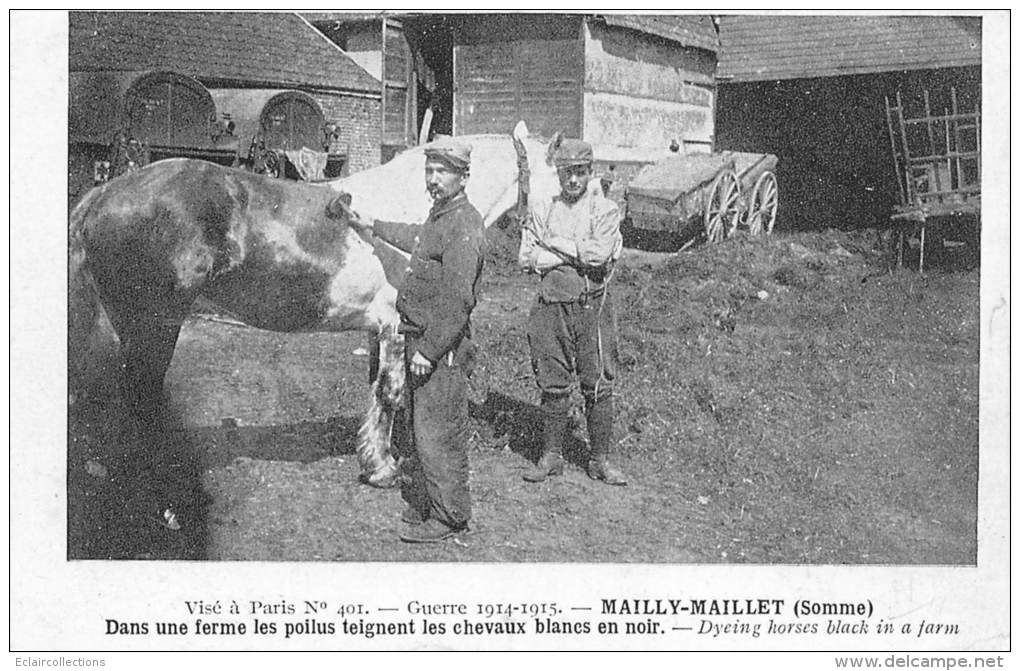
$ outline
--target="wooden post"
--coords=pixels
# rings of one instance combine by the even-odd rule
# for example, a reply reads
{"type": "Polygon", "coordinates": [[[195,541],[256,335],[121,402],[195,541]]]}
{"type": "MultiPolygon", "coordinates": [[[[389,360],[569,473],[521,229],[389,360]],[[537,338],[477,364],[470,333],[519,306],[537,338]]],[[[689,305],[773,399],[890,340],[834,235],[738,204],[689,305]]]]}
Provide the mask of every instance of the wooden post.
{"type": "MultiPolygon", "coordinates": [[[[953,190],[953,159],[952,155],[953,151],[950,136],[950,121],[948,111],[944,110],[944,114],[946,118],[944,122],[945,140],[946,149],[945,152],[947,168],[950,184],[946,186],[949,190],[953,190]]],[[[957,165],[957,175],[959,175],[958,162],[959,160],[958,155],[956,159],[957,165]]],[[[959,184],[959,176],[957,176],[957,184],[959,184]]],[[[956,123],[954,120],[952,123],[956,123]]]]}
{"type": "Polygon", "coordinates": [[[451,121],[451,132],[455,137],[458,133],[459,108],[458,107],[459,102],[457,76],[458,78],[458,49],[456,44],[454,44],[452,58],[452,68],[453,74],[451,98],[452,102],[452,113],[453,117],[451,121]]]}
{"type": "Polygon", "coordinates": [[[387,20],[384,12],[381,21],[381,40],[382,40],[380,52],[381,108],[380,151],[380,161],[382,158],[383,149],[386,143],[386,70],[386,52],[387,30],[387,20]]]}
{"type": "Polygon", "coordinates": [[[584,91],[586,68],[586,49],[587,19],[582,18],[580,22],[580,33],[578,41],[579,50],[578,77],[578,86],[577,93],[579,101],[578,106],[578,138],[584,140],[595,142],[602,138],[594,138],[589,135],[586,138],[585,119],[584,91]]]}
{"type": "Polygon", "coordinates": [[[901,204],[905,205],[908,203],[904,185],[904,180],[906,176],[902,171],[900,163],[900,156],[896,148],[892,112],[888,96],[886,96],[885,101],[887,122],[890,140],[894,161],[894,166],[896,171],[897,183],[900,194],[901,204]]]}
{"type": "Polygon", "coordinates": [[[980,107],[976,103],[975,110],[975,125],[976,145],[976,149],[978,157],[977,164],[977,176],[978,184],[981,184],[982,165],[980,155],[981,157],[981,138],[980,115],[980,107]]]}
{"type": "Polygon", "coordinates": [[[410,64],[411,70],[408,76],[409,86],[408,95],[406,96],[405,117],[405,140],[408,145],[414,142],[418,135],[417,120],[417,74],[413,67],[414,60],[412,55],[409,53],[410,64]]]}
{"type": "Polygon", "coordinates": [[[957,183],[961,188],[963,185],[963,177],[961,167],[961,159],[959,155],[961,151],[960,140],[960,126],[958,118],[958,107],[956,89],[952,86],[951,93],[952,114],[954,118],[953,123],[953,137],[955,145],[955,150],[957,154],[956,160],[957,183]]]}
{"type": "Polygon", "coordinates": [[[916,205],[913,182],[913,177],[909,147],[907,140],[906,130],[906,126],[903,113],[903,105],[901,97],[901,93],[897,90],[897,108],[896,108],[901,137],[903,157],[905,169],[905,174],[907,194],[907,201],[904,205],[916,205]]]}
{"type": "Polygon", "coordinates": [[[919,273],[923,275],[925,250],[926,216],[922,221],[921,225],[920,240],[920,250],[919,269],[919,273]]]}
{"type": "MultiPolygon", "coordinates": [[[[929,100],[929,93],[926,88],[923,92],[923,96],[925,108],[926,124],[929,138],[930,148],[929,156],[935,155],[935,136],[929,100]]],[[[938,193],[942,191],[941,180],[937,164],[932,163],[935,185],[935,189],[938,193]]],[[[942,198],[940,194],[937,198],[938,202],[942,202],[942,198]]]]}

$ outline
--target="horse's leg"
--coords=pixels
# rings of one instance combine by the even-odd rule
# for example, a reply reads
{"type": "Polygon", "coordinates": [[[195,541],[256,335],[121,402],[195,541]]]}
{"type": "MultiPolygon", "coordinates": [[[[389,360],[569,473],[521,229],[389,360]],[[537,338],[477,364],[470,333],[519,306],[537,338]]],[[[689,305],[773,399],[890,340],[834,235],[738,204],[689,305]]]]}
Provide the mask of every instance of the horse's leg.
{"type": "Polygon", "coordinates": [[[403,337],[387,326],[376,339],[378,343],[378,362],[372,366],[378,371],[372,383],[369,409],[359,430],[358,454],[362,472],[362,480],[373,486],[384,488],[396,486],[397,464],[391,446],[394,436],[394,423],[396,414],[403,406],[405,398],[405,375],[403,337]]]}
{"type": "Polygon", "coordinates": [[[150,291],[143,295],[131,293],[106,300],[109,315],[120,341],[120,352],[125,398],[142,416],[150,416],[162,403],[164,378],[170,364],[181,326],[190,308],[192,297],[178,292],[156,295],[150,291]]]}
{"type": "Polygon", "coordinates": [[[368,381],[370,385],[377,380],[380,363],[380,336],[374,333],[369,335],[369,371],[368,381]]]}
{"type": "Polygon", "coordinates": [[[126,380],[130,386],[141,398],[156,399],[161,398],[165,376],[170,364],[183,319],[179,316],[165,316],[140,328],[132,329],[126,341],[123,354],[126,380]]]}

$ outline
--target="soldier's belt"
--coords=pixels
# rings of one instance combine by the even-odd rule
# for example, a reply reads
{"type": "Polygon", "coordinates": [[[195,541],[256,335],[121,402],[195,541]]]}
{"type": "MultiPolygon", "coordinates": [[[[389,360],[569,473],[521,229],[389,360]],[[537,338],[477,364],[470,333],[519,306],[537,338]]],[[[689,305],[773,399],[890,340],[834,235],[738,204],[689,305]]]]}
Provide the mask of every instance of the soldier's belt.
{"type": "Polygon", "coordinates": [[[605,285],[591,291],[581,293],[575,298],[564,300],[550,300],[540,295],[538,299],[540,303],[544,304],[565,303],[577,303],[583,307],[590,303],[598,300],[602,298],[606,290],[605,285]]]}

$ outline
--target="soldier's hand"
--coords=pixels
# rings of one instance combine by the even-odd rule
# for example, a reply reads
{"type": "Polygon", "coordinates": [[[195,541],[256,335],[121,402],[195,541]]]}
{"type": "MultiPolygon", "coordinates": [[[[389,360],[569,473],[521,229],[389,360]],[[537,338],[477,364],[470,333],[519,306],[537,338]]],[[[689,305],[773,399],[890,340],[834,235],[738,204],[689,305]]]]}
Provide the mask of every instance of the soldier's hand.
{"type": "Polygon", "coordinates": [[[350,214],[348,220],[350,226],[357,231],[372,233],[374,225],[374,220],[367,216],[359,214],[350,209],[350,214]]]}
{"type": "Polygon", "coordinates": [[[421,377],[428,375],[431,371],[434,364],[418,351],[415,351],[410,362],[410,370],[413,375],[421,377]]]}
{"type": "Polygon", "coordinates": [[[355,230],[361,232],[371,232],[374,225],[374,220],[367,216],[362,215],[355,211],[350,206],[350,195],[342,192],[340,195],[332,199],[327,205],[326,209],[327,215],[332,218],[344,221],[348,225],[355,230]]]}

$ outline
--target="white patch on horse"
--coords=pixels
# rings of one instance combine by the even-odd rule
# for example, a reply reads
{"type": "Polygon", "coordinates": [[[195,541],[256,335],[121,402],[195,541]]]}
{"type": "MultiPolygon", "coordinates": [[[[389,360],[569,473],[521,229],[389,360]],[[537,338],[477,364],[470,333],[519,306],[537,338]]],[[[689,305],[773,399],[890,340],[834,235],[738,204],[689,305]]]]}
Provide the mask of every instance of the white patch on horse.
{"type": "Polygon", "coordinates": [[[213,267],[214,261],[214,256],[207,245],[198,236],[194,238],[173,256],[172,263],[179,286],[185,290],[200,285],[206,278],[213,267]]]}
{"type": "Polygon", "coordinates": [[[268,221],[261,231],[265,240],[271,247],[274,253],[274,261],[281,264],[287,264],[297,261],[319,266],[319,261],[304,250],[298,242],[295,230],[277,221],[268,221]]]}
{"type": "MultiPolygon", "coordinates": [[[[228,266],[225,270],[232,269],[243,262],[247,254],[247,238],[250,227],[250,214],[245,211],[239,211],[227,233],[227,239],[237,247],[236,253],[230,255],[228,266]]],[[[228,178],[225,182],[225,186],[229,194],[235,203],[239,204],[246,201],[251,196],[242,184],[228,178]]]]}
{"type": "Polygon", "coordinates": [[[399,314],[395,308],[395,304],[397,296],[397,290],[387,282],[376,294],[366,310],[365,314],[370,324],[378,324],[381,330],[391,325],[395,325],[399,323],[399,314]]]}
{"type": "Polygon", "coordinates": [[[374,254],[373,247],[352,231],[347,232],[347,253],[339,270],[331,279],[329,291],[330,304],[326,315],[327,323],[348,328],[357,328],[379,331],[400,321],[395,309],[396,291],[387,281],[382,264],[374,254]]]}

